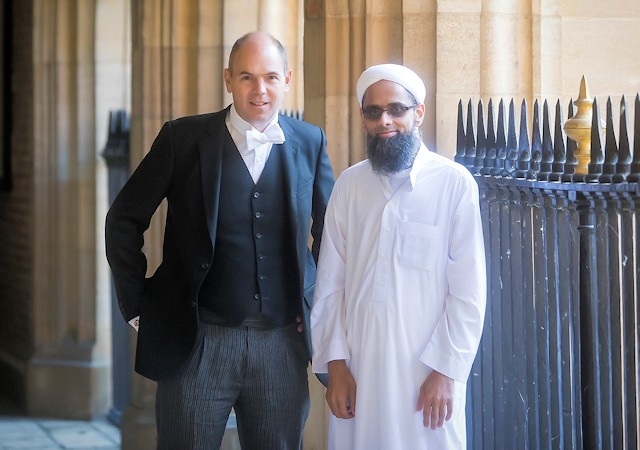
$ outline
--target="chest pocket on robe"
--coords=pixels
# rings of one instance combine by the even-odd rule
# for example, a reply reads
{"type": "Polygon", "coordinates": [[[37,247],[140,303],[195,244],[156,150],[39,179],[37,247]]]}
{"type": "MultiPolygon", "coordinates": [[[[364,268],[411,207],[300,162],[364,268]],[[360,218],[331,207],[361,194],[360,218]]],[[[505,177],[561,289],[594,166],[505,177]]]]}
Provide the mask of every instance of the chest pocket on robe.
{"type": "Polygon", "coordinates": [[[441,227],[415,222],[400,222],[398,225],[397,245],[396,249],[399,263],[408,266],[429,271],[434,270],[436,263],[441,257],[440,255],[444,237],[441,232],[441,227]]]}

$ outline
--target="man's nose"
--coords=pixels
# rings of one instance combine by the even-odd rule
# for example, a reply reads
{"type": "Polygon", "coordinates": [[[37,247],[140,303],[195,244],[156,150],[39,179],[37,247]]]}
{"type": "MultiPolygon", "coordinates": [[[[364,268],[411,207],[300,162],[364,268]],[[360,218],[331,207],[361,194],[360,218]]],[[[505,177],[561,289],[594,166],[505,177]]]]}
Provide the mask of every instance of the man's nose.
{"type": "Polygon", "coordinates": [[[392,123],[393,119],[393,117],[387,110],[383,110],[379,119],[377,120],[380,122],[386,125],[392,123]]]}
{"type": "Polygon", "coordinates": [[[257,79],[255,83],[255,90],[260,93],[262,93],[266,92],[266,84],[263,80],[259,79],[257,79]]]}

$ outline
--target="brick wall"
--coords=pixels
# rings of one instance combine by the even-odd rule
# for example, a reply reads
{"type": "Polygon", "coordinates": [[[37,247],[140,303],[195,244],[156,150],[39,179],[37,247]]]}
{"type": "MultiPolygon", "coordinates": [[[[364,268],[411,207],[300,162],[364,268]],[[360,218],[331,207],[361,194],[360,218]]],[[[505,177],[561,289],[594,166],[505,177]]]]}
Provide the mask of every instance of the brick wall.
{"type": "Polygon", "coordinates": [[[33,173],[33,161],[34,133],[32,44],[33,14],[32,0],[23,0],[13,3],[13,53],[11,79],[13,94],[11,112],[11,165],[13,186],[11,190],[0,192],[0,381],[0,395],[14,402],[20,409],[25,405],[25,378],[26,365],[33,351],[33,324],[32,320],[33,296],[33,248],[32,243],[33,173]]]}

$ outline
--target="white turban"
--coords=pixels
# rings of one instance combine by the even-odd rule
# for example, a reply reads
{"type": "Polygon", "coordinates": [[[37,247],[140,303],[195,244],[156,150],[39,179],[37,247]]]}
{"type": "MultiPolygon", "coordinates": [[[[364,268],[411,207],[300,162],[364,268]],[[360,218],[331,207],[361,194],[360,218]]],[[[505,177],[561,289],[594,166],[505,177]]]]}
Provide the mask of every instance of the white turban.
{"type": "Polygon", "coordinates": [[[426,89],[424,84],[420,77],[412,70],[402,65],[392,64],[382,64],[371,66],[362,73],[356,85],[357,99],[361,107],[364,94],[367,88],[378,81],[385,80],[395,82],[403,87],[412,94],[419,104],[423,103],[426,95],[426,89]]]}

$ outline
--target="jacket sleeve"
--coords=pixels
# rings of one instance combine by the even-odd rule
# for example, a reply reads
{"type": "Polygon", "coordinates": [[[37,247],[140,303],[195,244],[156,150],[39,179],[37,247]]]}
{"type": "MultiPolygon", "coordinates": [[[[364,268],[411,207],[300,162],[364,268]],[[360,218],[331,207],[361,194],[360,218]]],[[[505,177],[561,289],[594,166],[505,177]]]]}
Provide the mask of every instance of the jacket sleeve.
{"type": "Polygon", "coordinates": [[[111,268],[121,313],[127,322],[139,315],[139,307],[144,290],[147,268],[147,261],[142,249],[144,242],[144,233],[149,227],[151,218],[166,195],[171,182],[173,162],[172,134],[171,125],[168,121],[162,128],[149,151],[119,193],[107,213],[105,227],[105,236],[106,256],[111,268]]]}

